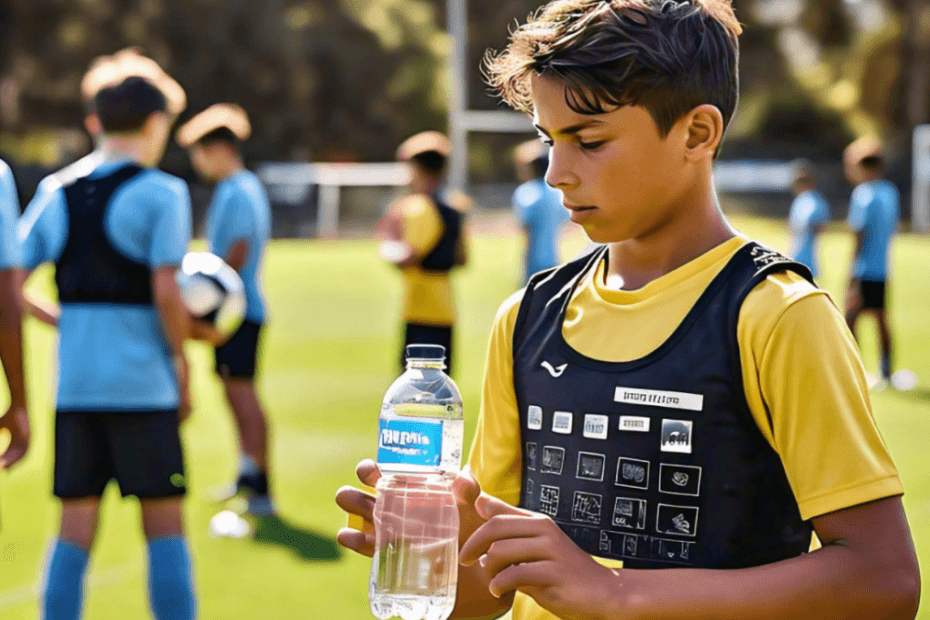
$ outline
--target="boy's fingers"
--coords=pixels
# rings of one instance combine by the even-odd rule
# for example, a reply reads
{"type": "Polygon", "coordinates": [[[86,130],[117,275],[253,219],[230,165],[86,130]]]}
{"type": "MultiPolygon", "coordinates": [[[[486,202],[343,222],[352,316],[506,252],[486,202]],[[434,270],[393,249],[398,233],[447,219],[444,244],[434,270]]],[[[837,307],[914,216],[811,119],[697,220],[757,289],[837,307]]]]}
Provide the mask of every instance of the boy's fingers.
{"type": "Polygon", "coordinates": [[[483,495],[475,501],[476,509],[480,516],[486,520],[488,520],[496,516],[503,515],[533,516],[534,513],[510,505],[490,495],[483,495]]]}
{"type": "Polygon", "coordinates": [[[337,535],[337,542],[341,545],[364,556],[372,557],[374,552],[374,536],[349,528],[342,528],[337,535]]]}
{"type": "Polygon", "coordinates": [[[457,498],[463,503],[470,505],[474,504],[481,494],[481,489],[479,484],[473,475],[469,467],[467,465],[453,482],[453,490],[457,498]]]}
{"type": "Polygon", "coordinates": [[[374,461],[370,459],[365,459],[359,463],[356,469],[356,473],[360,481],[367,486],[374,487],[381,476],[380,471],[374,461]]]}
{"type": "Polygon", "coordinates": [[[344,486],[338,490],[335,499],[338,506],[348,513],[358,515],[368,521],[372,520],[375,502],[375,498],[369,494],[355,488],[348,486],[344,486]]]}
{"type": "Polygon", "coordinates": [[[501,515],[480,526],[463,546],[460,552],[460,563],[467,566],[477,561],[482,555],[486,554],[493,543],[507,539],[525,539],[539,535],[539,520],[530,518],[520,515],[501,515]]]}
{"type": "Polygon", "coordinates": [[[512,566],[506,569],[493,578],[489,584],[489,590],[493,596],[500,598],[504,594],[511,591],[551,586],[558,582],[558,567],[555,562],[549,561],[526,563],[512,566]]]}
{"type": "Polygon", "coordinates": [[[498,541],[493,544],[486,555],[482,556],[479,561],[488,575],[492,578],[504,571],[510,566],[518,564],[537,562],[553,559],[552,546],[547,544],[543,538],[537,538],[507,539],[498,541]]]}

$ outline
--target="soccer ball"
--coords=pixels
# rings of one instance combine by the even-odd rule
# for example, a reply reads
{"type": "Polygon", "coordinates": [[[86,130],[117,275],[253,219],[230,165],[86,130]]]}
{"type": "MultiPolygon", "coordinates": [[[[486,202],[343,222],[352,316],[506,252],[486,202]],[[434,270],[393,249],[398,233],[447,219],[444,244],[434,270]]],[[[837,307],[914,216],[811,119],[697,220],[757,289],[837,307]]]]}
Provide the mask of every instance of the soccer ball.
{"type": "Polygon", "coordinates": [[[226,338],[232,335],[239,327],[244,319],[247,303],[243,282],[235,270],[218,256],[207,252],[189,252],[184,257],[180,268],[176,273],[176,279],[185,305],[195,318],[209,322],[226,338]]]}

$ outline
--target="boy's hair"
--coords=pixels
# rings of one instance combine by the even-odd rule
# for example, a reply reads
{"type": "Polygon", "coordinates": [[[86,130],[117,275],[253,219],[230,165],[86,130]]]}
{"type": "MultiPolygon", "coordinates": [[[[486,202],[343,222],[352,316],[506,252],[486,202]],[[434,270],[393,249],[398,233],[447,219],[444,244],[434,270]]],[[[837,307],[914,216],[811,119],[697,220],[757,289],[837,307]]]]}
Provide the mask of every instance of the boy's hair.
{"type": "Polygon", "coordinates": [[[197,145],[204,146],[215,143],[220,143],[228,145],[237,150],[241,147],[242,142],[236,134],[229,127],[221,126],[207,133],[197,140],[197,145]]]}
{"type": "Polygon", "coordinates": [[[437,151],[430,150],[415,154],[410,157],[410,162],[422,170],[434,177],[440,177],[445,173],[448,160],[447,156],[437,151]]]}
{"type": "Polygon", "coordinates": [[[134,133],[140,131],[149,117],[156,112],[167,112],[168,102],[166,96],[158,87],[146,78],[138,77],[130,77],[120,82],[101,89],[94,98],[94,108],[105,133],[134,133]]]}
{"type": "Polygon", "coordinates": [[[712,104],[722,112],[725,129],[735,113],[738,101],[738,36],[742,30],[728,0],[555,0],[541,9],[513,33],[508,47],[501,53],[488,52],[484,66],[486,78],[490,85],[512,108],[532,113],[530,82],[531,75],[550,76],[565,82],[567,106],[581,114],[600,114],[625,105],[641,105],[649,111],[664,137],[681,117],[700,105],[712,104]]]}

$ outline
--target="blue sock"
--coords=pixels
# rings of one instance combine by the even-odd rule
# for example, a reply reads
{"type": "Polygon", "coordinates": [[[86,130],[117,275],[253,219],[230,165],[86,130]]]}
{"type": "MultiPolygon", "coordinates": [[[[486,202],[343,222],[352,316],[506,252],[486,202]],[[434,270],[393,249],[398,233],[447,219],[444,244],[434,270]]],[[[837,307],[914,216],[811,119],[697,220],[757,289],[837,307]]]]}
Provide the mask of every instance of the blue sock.
{"type": "Polygon", "coordinates": [[[43,610],[42,620],[78,620],[81,615],[83,598],[84,578],[89,556],[86,550],[72,543],[59,539],[55,543],[49,558],[42,602],[43,610]]]}
{"type": "Polygon", "coordinates": [[[149,593],[152,610],[156,620],[194,620],[196,611],[196,604],[193,588],[190,557],[185,539],[178,537],[164,537],[148,541],[149,557],[149,593]]]}
{"type": "Polygon", "coordinates": [[[885,379],[890,379],[891,375],[891,362],[890,355],[883,355],[881,359],[881,370],[882,374],[885,379]]]}

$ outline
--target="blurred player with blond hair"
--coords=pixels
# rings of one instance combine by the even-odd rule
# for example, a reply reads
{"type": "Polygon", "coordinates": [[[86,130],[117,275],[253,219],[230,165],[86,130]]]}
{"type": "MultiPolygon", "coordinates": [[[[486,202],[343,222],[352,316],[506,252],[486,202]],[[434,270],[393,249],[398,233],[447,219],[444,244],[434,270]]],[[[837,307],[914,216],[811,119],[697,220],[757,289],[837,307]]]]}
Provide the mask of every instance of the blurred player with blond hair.
{"type": "Polygon", "coordinates": [[[206,222],[206,233],[210,251],[222,258],[239,273],[244,283],[248,302],[245,319],[237,331],[225,342],[215,341],[215,370],[221,380],[238,428],[241,452],[236,491],[247,493],[250,512],[259,517],[274,513],[268,481],[268,432],[266,416],[255,388],[256,366],[260,337],[266,317],[265,304],[261,291],[260,274],[264,252],[270,235],[271,219],[269,201],[258,178],[245,167],[241,152],[242,143],[251,135],[251,127],[246,112],[236,104],[216,104],[193,117],[177,131],[177,141],[189,154],[194,168],[203,179],[216,185],[206,222]]]}
{"type": "Polygon", "coordinates": [[[149,601],[156,620],[192,620],[196,610],[190,555],[183,531],[183,497],[187,491],[179,425],[189,414],[188,366],[182,345],[190,332],[190,319],[174,277],[190,240],[190,199],[185,182],[155,169],[167,145],[173,120],[169,99],[157,80],[118,72],[95,93],[91,116],[99,122],[96,154],[45,179],[20,221],[24,270],[31,272],[43,263],[53,263],[61,311],[34,314],[59,328],[55,439],[54,493],[61,501],[61,524],[49,557],[41,606],[45,620],[75,620],[81,616],[85,572],[96,535],[102,495],[109,482],[115,478],[124,496],[138,496],[149,561],[149,601]]]}
{"type": "Polygon", "coordinates": [[[447,137],[437,131],[425,131],[410,137],[397,148],[397,160],[408,163],[410,171],[409,195],[394,202],[377,226],[377,233],[381,241],[380,256],[400,269],[404,283],[404,300],[403,305],[404,337],[399,358],[402,370],[405,366],[405,349],[408,344],[432,344],[446,347],[445,363],[450,375],[452,367],[453,327],[456,318],[450,274],[453,269],[466,263],[464,212],[468,206],[468,198],[447,191],[445,184],[451,145],[447,137]]]}

